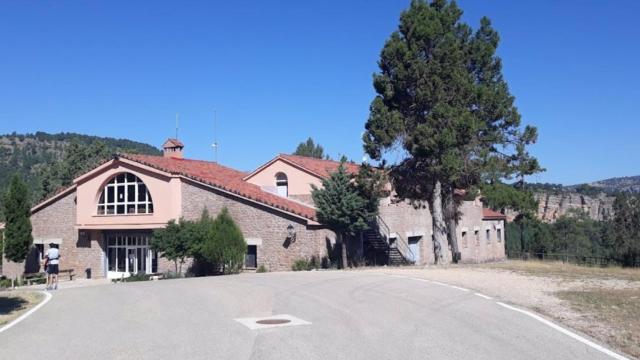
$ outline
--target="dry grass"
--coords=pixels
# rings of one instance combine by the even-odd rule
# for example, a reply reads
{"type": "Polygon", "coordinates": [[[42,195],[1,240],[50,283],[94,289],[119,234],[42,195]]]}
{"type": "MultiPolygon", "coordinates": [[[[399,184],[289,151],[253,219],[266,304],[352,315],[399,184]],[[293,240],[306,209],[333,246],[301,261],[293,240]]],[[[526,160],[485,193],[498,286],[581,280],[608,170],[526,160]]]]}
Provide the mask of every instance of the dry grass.
{"type": "MultiPolygon", "coordinates": [[[[610,329],[605,340],[608,343],[635,357],[640,358],[640,288],[633,288],[629,289],[592,289],[577,291],[563,291],[555,293],[562,299],[568,301],[571,307],[592,321],[601,323],[610,329]]],[[[604,335],[596,331],[592,331],[592,327],[580,329],[593,336],[604,335]]]]}
{"type": "Polygon", "coordinates": [[[18,317],[29,309],[38,304],[43,298],[43,294],[39,292],[29,291],[18,291],[10,292],[6,291],[4,292],[0,292],[0,325],[3,325],[13,320],[18,317]]]}
{"type": "Polygon", "coordinates": [[[496,269],[507,270],[526,275],[530,275],[544,277],[554,277],[566,280],[595,279],[604,279],[634,281],[640,281],[640,269],[636,268],[624,268],[615,266],[607,267],[589,267],[559,262],[554,262],[531,260],[527,261],[515,260],[511,260],[501,263],[486,264],[481,266],[496,269]]]}

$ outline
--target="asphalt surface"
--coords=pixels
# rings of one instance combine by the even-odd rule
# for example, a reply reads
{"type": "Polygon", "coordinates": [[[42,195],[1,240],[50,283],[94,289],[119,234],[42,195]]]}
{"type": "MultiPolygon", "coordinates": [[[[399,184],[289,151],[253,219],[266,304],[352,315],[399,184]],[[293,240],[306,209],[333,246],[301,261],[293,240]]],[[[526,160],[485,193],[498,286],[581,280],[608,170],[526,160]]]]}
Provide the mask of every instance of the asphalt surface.
{"type": "Polygon", "coordinates": [[[377,273],[328,271],[323,272],[273,273],[132,283],[57,290],[49,303],[26,319],[0,334],[0,359],[341,359],[612,359],[607,356],[535,320],[496,304],[495,300],[482,298],[473,293],[432,283],[377,273]],[[312,323],[307,325],[251,330],[233,319],[287,314],[312,323]]]}

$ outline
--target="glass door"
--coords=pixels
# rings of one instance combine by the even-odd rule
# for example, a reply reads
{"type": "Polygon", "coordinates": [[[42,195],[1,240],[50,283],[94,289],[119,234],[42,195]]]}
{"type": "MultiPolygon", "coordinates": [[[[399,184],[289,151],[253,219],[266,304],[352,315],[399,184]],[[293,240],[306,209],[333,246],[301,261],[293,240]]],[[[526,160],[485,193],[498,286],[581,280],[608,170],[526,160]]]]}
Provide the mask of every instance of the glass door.
{"type": "Polygon", "coordinates": [[[157,263],[154,252],[150,248],[150,234],[146,233],[130,233],[126,234],[114,233],[107,234],[107,278],[117,278],[126,277],[141,272],[149,274],[155,272],[154,268],[157,263]]]}

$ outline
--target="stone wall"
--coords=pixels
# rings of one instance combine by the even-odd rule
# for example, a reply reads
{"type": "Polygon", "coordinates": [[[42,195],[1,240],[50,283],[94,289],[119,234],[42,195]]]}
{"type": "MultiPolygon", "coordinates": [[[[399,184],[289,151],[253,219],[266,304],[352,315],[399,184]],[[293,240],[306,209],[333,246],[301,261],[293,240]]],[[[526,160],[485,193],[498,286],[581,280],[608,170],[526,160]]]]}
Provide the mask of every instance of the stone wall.
{"type": "Polygon", "coordinates": [[[420,252],[418,265],[434,263],[433,242],[431,241],[432,227],[432,221],[430,212],[426,205],[417,205],[415,206],[408,201],[399,201],[395,200],[391,197],[381,198],[379,209],[379,214],[382,219],[387,225],[392,233],[396,233],[408,242],[408,238],[414,236],[420,236],[419,245],[420,252]]]}
{"type": "MultiPolygon", "coordinates": [[[[86,270],[90,269],[92,278],[104,277],[104,244],[99,232],[93,231],[85,231],[81,237],[79,231],[75,229],[76,211],[75,199],[76,193],[72,192],[33,214],[31,218],[34,241],[45,240],[44,251],[48,249],[47,239],[61,239],[60,250],[61,255],[59,268],[62,270],[67,269],[73,269],[77,278],[84,278],[87,274],[86,270]]],[[[13,263],[5,259],[3,274],[8,277],[13,278],[17,277],[25,272],[25,263],[13,263]]],[[[43,269],[34,269],[30,267],[29,272],[40,271],[43,269]]]]}
{"type": "Polygon", "coordinates": [[[231,216],[241,229],[245,239],[250,239],[257,244],[257,266],[263,265],[270,271],[289,271],[295,260],[317,256],[322,257],[327,256],[327,244],[335,244],[335,235],[330,231],[319,227],[307,226],[305,221],[264,206],[191,182],[182,182],[182,216],[188,220],[197,220],[205,207],[213,218],[226,206],[231,216]],[[288,225],[293,225],[296,233],[295,241],[287,240],[287,229],[288,225]]]}

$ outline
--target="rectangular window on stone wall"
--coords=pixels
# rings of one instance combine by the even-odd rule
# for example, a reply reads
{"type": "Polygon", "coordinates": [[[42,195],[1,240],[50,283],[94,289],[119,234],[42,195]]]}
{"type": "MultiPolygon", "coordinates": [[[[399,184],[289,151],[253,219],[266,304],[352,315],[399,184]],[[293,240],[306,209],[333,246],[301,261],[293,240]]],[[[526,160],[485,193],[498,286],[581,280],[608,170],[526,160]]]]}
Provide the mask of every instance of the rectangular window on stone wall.
{"type": "Polygon", "coordinates": [[[502,238],[502,233],[501,229],[497,229],[497,241],[500,242],[501,242],[502,238]]]}
{"type": "Polygon", "coordinates": [[[487,243],[490,243],[490,229],[486,229],[486,239],[487,243]]]}
{"type": "Polygon", "coordinates": [[[476,246],[479,246],[480,244],[480,239],[479,230],[475,230],[474,233],[476,244],[476,246]]]}
{"type": "Polygon", "coordinates": [[[462,243],[464,248],[467,248],[468,246],[467,237],[467,233],[468,232],[464,231],[462,233],[462,243]]]}

